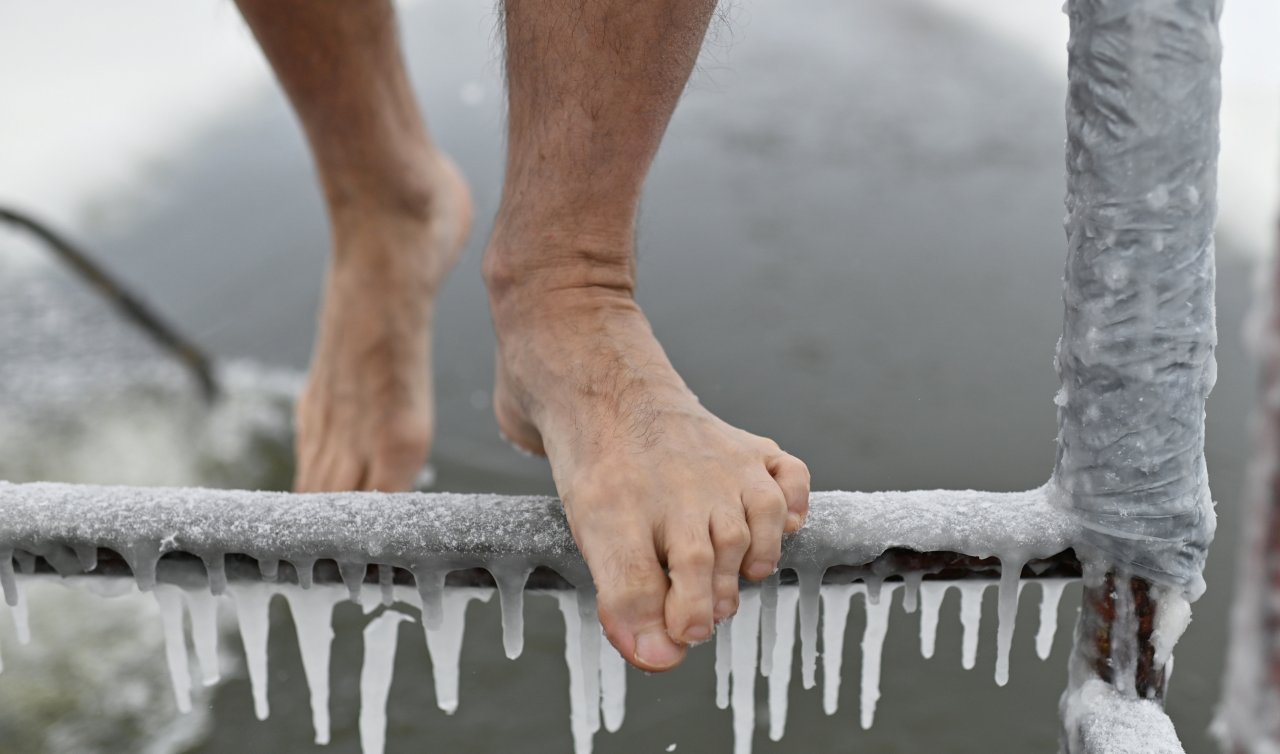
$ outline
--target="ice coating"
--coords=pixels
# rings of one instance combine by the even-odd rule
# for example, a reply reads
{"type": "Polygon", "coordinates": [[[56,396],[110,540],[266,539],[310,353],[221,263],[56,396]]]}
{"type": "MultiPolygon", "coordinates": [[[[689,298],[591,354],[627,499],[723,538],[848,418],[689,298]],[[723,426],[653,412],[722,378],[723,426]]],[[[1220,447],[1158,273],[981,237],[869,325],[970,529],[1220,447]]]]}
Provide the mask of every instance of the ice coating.
{"type": "Polygon", "coordinates": [[[761,652],[760,659],[761,675],[767,678],[771,674],[773,655],[773,650],[777,637],[777,606],[778,592],[780,577],[776,572],[760,583],[761,597],[761,652]]]}
{"type": "Polygon", "coordinates": [[[1056,358],[1063,388],[1058,401],[1059,445],[1054,481],[1062,492],[1061,503],[1082,525],[1080,556],[1107,560],[1155,583],[1179,588],[1193,601],[1204,589],[1202,570],[1215,523],[1204,459],[1204,402],[1215,380],[1214,243],[1221,45],[1217,31],[1220,0],[1070,0],[1069,82],[1067,108],[1067,257],[1064,290],[1065,318],[1056,358]]]}
{"type": "MultiPolygon", "coordinates": [[[[441,618],[438,626],[428,626],[424,619],[424,632],[433,667],[434,684],[438,707],[447,714],[452,714],[458,709],[459,701],[460,655],[464,636],[467,605],[473,600],[488,602],[492,597],[492,590],[470,589],[450,589],[442,595],[441,618]]],[[[418,592],[404,588],[401,593],[403,601],[423,609],[418,592]]]]}
{"type": "Polygon", "coordinates": [[[229,589],[235,608],[240,636],[246,659],[247,673],[249,677],[254,704],[255,714],[258,720],[266,720],[269,715],[268,690],[268,671],[269,603],[277,588],[268,584],[247,582],[230,585],[229,589]]]}
{"type": "Polygon", "coordinates": [[[920,632],[921,655],[927,659],[932,658],[935,652],[937,629],[941,605],[949,585],[945,583],[924,582],[921,587],[920,632]]]}
{"type": "Polygon", "coordinates": [[[960,618],[963,630],[962,637],[962,667],[967,670],[975,668],[982,613],[981,613],[983,596],[988,584],[984,583],[960,583],[956,587],[961,593],[960,607],[960,618]]]}
{"type": "MultiPolygon", "coordinates": [[[[188,488],[149,488],[0,482],[0,495],[6,514],[0,522],[0,553],[20,550],[42,556],[68,549],[101,546],[125,557],[145,591],[155,582],[156,560],[162,552],[188,552],[208,562],[220,562],[225,553],[242,553],[262,562],[288,561],[302,586],[310,586],[314,564],[321,559],[408,569],[418,582],[429,624],[437,622],[445,574],[454,570],[513,564],[525,569],[547,566],[573,584],[590,584],[589,575],[570,533],[559,502],[552,498],[450,493],[347,493],[295,494],[188,488]]],[[[821,574],[829,565],[865,565],[892,548],[1028,560],[1049,557],[1070,548],[1076,529],[1070,517],[1050,503],[1047,488],[1018,493],[959,491],[813,493],[806,528],[786,538],[780,568],[797,571],[812,586],[805,599],[807,616],[814,617],[821,574]]],[[[0,584],[11,589],[12,560],[0,557],[0,584]]],[[[806,617],[802,633],[816,640],[816,624],[806,617]]]]}
{"type": "Polygon", "coordinates": [[[508,659],[516,659],[522,654],[524,640],[524,590],[525,584],[532,569],[519,565],[502,565],[494,564],[489,567],[497,585],[502,616],[504,650],[508,659]]]}
{"type": "Polygon", "coordinates": [[[755,683],[758,664],[758,645],[761,601],[759,589],[745,589],[741,591],[739,609],[730,628],[733,635],[732,650],[732,710],[735,745],[734,754],[750,754],[755,723],[755,683]]]}
{"type": "Polygon", "coordinates": [[[626,662],[609,642],[601,642],[601,711],[604,728],[610,733],[617,732],[624,721],[626,697],[626,662]]]}
{"type": "MultiPolygon", "coordinates": [[[[97,545],[120,553],[138,573],[139,586],[169,592],[170,582],[186,584],[194,625],[212,625],[210,592],[222,578],[189,571],[191,562],[203,563],[225,574],[245,647],[257,715],[267,716],[266,651],[269,600],[278,591],[292,610],[309,686],[317,741],[328,739],[328,669],[334,604],[361,596],[364,581],[380,585],[383,603],[397,600],[420,607],[433,666],[438,705],[448,713],[458,708],[459,661],[469,600],[490,598],[494,590],[445,586],[452,570],[488,569],[504,599],[504,647],[513,655],[520,649],[520,607],[529,571],[545,564],[578,589],[554,588],[566,621],[574,739],[578,754],[589,753],[596,731],[622,725],[626,666],[602,637],[586,573],[554,499],[476,495],[283,495],[212,490],[0,484],[0,498],[13,515],[0,520],[0,545],[80,568],[76,553],[97,545]],[[184,565],[169,557],[156,568],[161,553],[189,553],[199,558],[184,565]],[[396,585],[396,568],[412,573],[416,586],[396,585]],[[235,532],[218,532],[224,518],[236,520],[235,532]],[[552,543],[536,553],[529,542],[552,543]]],[[[749,620],[738,619],[718,629],[719,703],[734,708],[739,748],[751,745],[746,720],[754,718],[754,672],[768,676],[770,737],[782,737],[797,629],[802,637],[802,681],[815,685],[819,632],[829,648],[824,658],[825,704],[832,709],[839,696],[841,615],[828,590],[844,593],[844,616],[853,594],[864,594],[869,621],[863,640],[862,716],[869,724],[879,692],[879,651],[888,622],[890,595],[902,582],[884,579],[895,569],[889,550],[953,552],[972,558],[995,558],[1015,574],[1023,562],[1050,557],[1071,546],[1070,519],[1049,503],[1044,488],[1024,493],[939,492],[879,493],[814,493],[808,527],[784,543],[783,573],[743,593],[749,620]]],[[[935,629],[943,583],[928,580],[928,571],[901,572],[921,611],[922,650],[935,629]]],[[[967,663],[972,665],[981,602],[965,606],[967,663]]],[[[985,589],[985,578],[956,583],[965,593],[985,589]]],[[[208,636],[195,641],[208,655],[208,636]]]]}
{"type": "Polygon", "coordinates": [[[1112,697],[1157,698],[1163,694],[1167,669],[1154,662],[1145,629],[1169,589],[1190,603],[1204,592],[1203,567],[1216,522],[1204,458],[1204,402],[1215,381],[1214,242],[1221,46],[1217,28],[1221,0],[1068,0],[1067,195],[1064,325],[1055,360],[1063,384],[1057,399],[1059,427],[1054,498],[1082,527],[1076,547],[1085,571],[1084,605],[1076,628],[1068,689],[1061,702],[1063,751],[1161,751],[1181,748],[1158,705],[1127,704],[1112,697]],[[1120,707],[1126,707],[1135,721],[1151,717],[1168,727],[1167,738],[1145,723],[1140,733],[1129,738],[1120,707]]]}
{"type": "Polygon", "coordinates": [[[862,729],[869,729],[873,723],[876,706],[880,697],[880,683],[883,646],[888,627],[892,594],[897,585],[889,584],[883,598],[874,603],[868,602],[865,628],[861,643],[862,663],[860,690],[860,721],[862,729]]]}
{"type": "Polygon", "coordinates": [[[998,603],[997,656],[995,672],[995,682],[1000,686],[1007,685],[1009,677],[1009,658],[1016,620],[1017,609],[1021,586],[1020,576],[1023,564],[1015,561],[1002,562],[1001,577],[999,584],[998,603]]]}
{"type": "Polygon", "coordinates": [[[282,591],[292,611],[305,676],[308,683],[316,744],[328,744],[330,739],[329,688],[330,649],[334,634],[331,626],[333,607],[347,597],[346,589],[330,585],[315,585],[307,590],[294,589],[282,591]]]}
{"type": "Polygon", "coordinates": [[[1040,585],[1042,592],[1039,614],[1039,626],[1036,638],[1036,651],[1039,658],[1043,660],[1049,657],[1057,630],[1059,602],[1068,582],[1065,580],[1051,579],[1040,580],[1040,585]]]}
{"type": "Polygon", "coordinates": [[[577,591],[568,591],[555,594],[565,625],[565,659],[569,674],[570,720],[575,754],[591,754],[593,747],[593,737],[598,728],[591,725],[588,708],[595,705],[598,711],[598,698],[589,696],[583,659],[583,642],[579,608],[579,600],[577,591]]]}
{"type": "Polygon", "coordinates": [[[853,595],[857,593],[866,594],[865,586],[859,584],[823,586],[821,596],[823,620],[822,642],[823,676],[823,707],[826,715],[834,715],[837,711],[842,672],[844,641],[848,616],[853,595]]]}
{"type": "Polygon", "coordinates": [[[372,620],[365,628],[363,633],[365,651],[360,678],[360,696],[359,729],[363,754],[383,754],[386,740],[386,710],[392,679],[400,622],[411,619],[406,615],[394,610],[388,610],[372,620]]]}
{"type": "Polygon", "coordinates": [[[768,680],[769,734],[772,741],[780,741],[785,732],[785,724],[788,707],[788,695],[792,674],[799,591],[794,587],[779,588],[776,616],[776,638],[773,648],[772,668],[768,680]]]}
{"type": "Polygon", "coordinates": [[[1067,693],[1063,701],[1064,750],[1070,752],[1104,752],[1108,754],[1183,754],[1184,750],[1178,739],[1172,723],[1158,702],[1125,696],[1110,685],[1098,679],[1090,679],[1067,693]]]}
{"type": "Polygon", "coordinates": [[[715,662],[714,669],[716,682],[715,695],[716,706],[721,709],[728,709],[730,700],[730,682],[732,663],[732,633],[731,629],[733,617],[720,623],[717,627],[715,633],[715,662]]]}
{"type": "Polygon", "coordinates": [[[163,626],[165,651],[177,709],[182,713],[191,712],[191,680],[184,627],[182,590],[169,585],[162,585],[155,589],[155,598],[159,606],[163,626]]]}
{"type": "Polygon", "coordinates": [[[191,635],[197,659],[202,675],[202,681],[205,686],[212,686],[220,681],[218,650],[217,599],[212,593],[199,590],[190,590],[183,594],[191,624],[191,635]]]}

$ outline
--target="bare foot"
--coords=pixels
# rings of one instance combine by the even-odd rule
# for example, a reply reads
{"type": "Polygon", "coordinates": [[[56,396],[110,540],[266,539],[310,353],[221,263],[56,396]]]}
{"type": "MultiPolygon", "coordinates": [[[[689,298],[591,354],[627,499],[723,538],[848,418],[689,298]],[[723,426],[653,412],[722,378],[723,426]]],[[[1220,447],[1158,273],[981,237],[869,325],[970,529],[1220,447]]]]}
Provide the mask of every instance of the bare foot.
{"type": "Polygon", "coordinates": [[[632,296],[628,271],[562,275],[558,273],[513,275],[503,271],[496,240],[486,255],[486,269],[499,345],[494,403],[497,420],[506,437],[526,450],[548,455],[572,531],[590,567],[598,591],[600,619],[611,642],[631,664],[648,671],[669,670],[683,659],[686,645],[708,640],[715,622],[737,611],[739,575],[757,581],[776,571],[782,534],[800,528],[808,506],[809,474],[804,464],[769,440],[734,428],[704,409],[673,368],[632,296]]]}
{"type": "Polygon", "coordinates": [[[471,200],[463,176],[449,160],[438,156],[420,168],[431,191],[410,196],[390,207],[350,208],[332,212],[334,251],[326,285],[318,338],[307,383],[296,408],[296,491],[380,490],[399,491],[410,489],[431,449],[434,416],[431,367],[431,323],[437,291],[460,254],[471,224],[471,200]]]}

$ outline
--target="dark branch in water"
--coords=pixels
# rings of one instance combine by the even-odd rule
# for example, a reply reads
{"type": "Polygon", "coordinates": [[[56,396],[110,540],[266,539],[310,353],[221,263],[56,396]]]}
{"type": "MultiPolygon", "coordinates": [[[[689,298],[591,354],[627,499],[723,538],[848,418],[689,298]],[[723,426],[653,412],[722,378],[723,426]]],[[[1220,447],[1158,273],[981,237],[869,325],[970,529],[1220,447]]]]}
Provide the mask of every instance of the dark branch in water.
{"type": "Polygon", "coordinates": [[[128,320],[143,330],[163,348],[180,361],[189,369],[197,383],[206,402],[213,402],[221,392],[214,376],[210,361],[201,350],[128,290],[83,250],[41,222],[24,213],[0,206],[0,220],[28,232],[38,238],[63,262],[112,304],[128,320]]]}

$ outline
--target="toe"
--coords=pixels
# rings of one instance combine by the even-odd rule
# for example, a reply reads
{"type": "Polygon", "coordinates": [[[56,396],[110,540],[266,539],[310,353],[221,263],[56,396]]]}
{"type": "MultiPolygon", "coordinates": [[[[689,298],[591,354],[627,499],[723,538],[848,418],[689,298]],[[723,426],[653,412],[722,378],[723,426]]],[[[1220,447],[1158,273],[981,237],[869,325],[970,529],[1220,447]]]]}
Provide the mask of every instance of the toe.
{"type": "Polygon", "coordinates": [[[773,573],[781,554],[781,540],[788,512],[787,503],[783,492],[772,477],[764,476],[743,493],[743,506],[750,535],[750,543],[742,562],[742,576],[754,581],[761,580],[773,573]]]}
{"type": "Polygon", "coordinates": [[[665,602],[666,625],[670,636],[687,644],[697,644],[710,638],[713,628],[713,601],[712,584],[715,554],[710,537],[709,528],[705,520],[695,518],[669,527],[665,538],[667,542],[667,564],[671,586],[665,602]]]}
{"type": "Polygon", "coordinates": [[[744,556],[750,544],[751,536],[740,505],[722,507],[713,513],[710,524],[710,536],[715,551],[712,584],[715,621],[723,620],[736,613],[738,605],[738,578],[744,556]]]}
{"type": "Polygon", "coordinates": [[[670,638],[665,621],[665,604],[668,592],[668,580],[657,558],[651,533],[636,531],[626,544],[619,543],[616,535],[601,542],[601,548],[588,547],[588,562],[597,588],[600,619],[608,638],[629,663],[644,671],[657,672],[672,669],[684,658],[685,648],[670,638]],[[591,557],[601,550],[605,551],[603,555],[591,557]]]}
{"type": "Polygon", "coordinates": [[[769,461],[768,469],[782,491],[786,501],[787,515],[785,531],[789,533],[798,530],[803,524],[808,512],[811,480],[809,470],[804,462],[790,454],[780,453],[769,461]]]}

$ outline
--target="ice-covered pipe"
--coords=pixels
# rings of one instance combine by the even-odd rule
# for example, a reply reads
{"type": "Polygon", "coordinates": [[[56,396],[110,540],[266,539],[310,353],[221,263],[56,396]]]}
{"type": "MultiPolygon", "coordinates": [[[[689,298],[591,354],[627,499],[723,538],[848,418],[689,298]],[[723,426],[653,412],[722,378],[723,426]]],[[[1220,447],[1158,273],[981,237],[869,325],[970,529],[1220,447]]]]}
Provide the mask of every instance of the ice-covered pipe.
{"type": "MultiPolygon", "coordinates": [[[[534,568],[528,586],[555,589],[590,579],[555,498],[443,493],[384,494],[380,493],[292,494],[227,490],[0,483],[0,582],[8,582],[16,558],[20,571],[34,568],[38,558],[63,574],[91,571],[134,576],[145,589],[160,579],[177,582],[208,581],[215,590],[227,579],[259,578],[302,582],[343,579],[354,589],[378,573],[374,565],[393,567],[402,582],[412,575],[420,589],[441,585],[475,586],[485,578],[474,569],[525,574],[534,568]],[[99,564],[99,552],[110,556],[99,564]]],[[[1071,517],[1049,502],[1046,488],[1019,493],[944,491],[868,493],[814,492],[806,527],[785,540],[781,568],[838,582],[870,581],[911,574],[952,578],[997,578],[1004,563],[1014,564],[1024,576],[1070,577],[1078,574],[1078,564],[1069,549],[1077,531],[1071,517]]]]}
{"type": "Polygon", "coordinates": [[[1204,405],[1215,378],[1214,251],[1221,48],[1217,28],[1221,0],[1068,0],[1070,24],[1067,113],[1067,258],[1064,289],[1065,319],[1056,359],[1063,386],[1059,395],[1059,450],[1053,480],[1062,504],[1082,527],[1077,551],[1085,565],[1086,592],[1071,669],[1071,688],[1064,697],[1064,742],[1067,752],[1087,751],[1072,723],[1072,708],[1091,679],[1101,679],[1125,697],[1159,697],[1169,652],[1189,617],[1186,606],[1204,591],[1203,566],[1215,523],[1204,461],[1204,405]]]}

